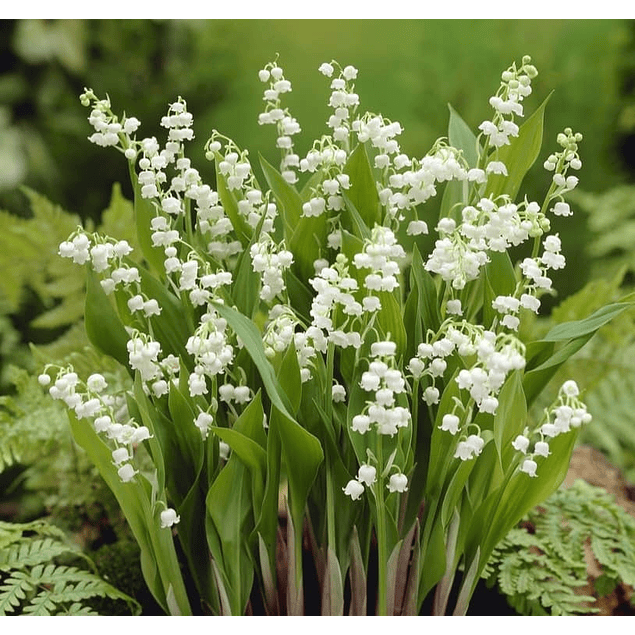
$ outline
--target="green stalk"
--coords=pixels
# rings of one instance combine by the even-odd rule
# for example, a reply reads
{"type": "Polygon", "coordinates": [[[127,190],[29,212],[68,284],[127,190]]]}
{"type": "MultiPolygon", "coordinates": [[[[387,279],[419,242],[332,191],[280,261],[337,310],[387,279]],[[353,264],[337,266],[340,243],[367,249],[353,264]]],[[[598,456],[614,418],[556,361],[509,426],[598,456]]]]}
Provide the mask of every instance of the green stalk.
{"type": "MultiPolygon", "coordinates": [[[[325,456],[326,465],[327,509],[327,524],[328,546],[336,550],[335,533],[335,511],[331,463],[328,451],[326,451],[325,456]]],[[[327,350],[326,368],[327,376],[325,391],[325,406],[324,410],[327,418],[332,423],[332,413],[333,409],[332,396],[330,389],[332,388],[334,371],[334,344],[329,342],[327,350]]]]}
{"type": "MultiPolygon", "coordinates": [[[[387,564],[389,555],[387,550],[386,535],[385,500],[381,476],[376,486],[375,496],[377,509],[376,510],[377,522],[378,564],[378,590],[377,613],[380,616],[386,616],[388,600],[387,595],[387,564]]],[[[383,440],[380,436],[378,440],[377,457],[380,474],[383,474],[383,440]]]]}

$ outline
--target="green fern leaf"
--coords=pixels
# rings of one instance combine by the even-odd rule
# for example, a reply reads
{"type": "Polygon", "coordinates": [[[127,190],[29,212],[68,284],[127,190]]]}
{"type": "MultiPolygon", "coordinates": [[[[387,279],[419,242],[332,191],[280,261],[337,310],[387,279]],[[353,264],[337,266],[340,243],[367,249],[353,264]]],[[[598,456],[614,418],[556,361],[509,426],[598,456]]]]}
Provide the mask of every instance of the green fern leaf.
{"type": "Polygon", "coordinates": [[[53,602],[48,591],[42,591],[33,598],[29,604],[25,606],[23,611],[25,615],[40,616],[48,616],[52,614],[51,611],[55,612],[57,607],[54,601],[53,602]]]}
{"type": "Polygon", "coordinates": [[[0,616],[4,616],[8,613],[13,613],[20,605],[22,600],[26,599],[27,593],[33,589],[31,582],[23,572],[15,571],[13,575],[6,579],[0,587],[0,616]]]}

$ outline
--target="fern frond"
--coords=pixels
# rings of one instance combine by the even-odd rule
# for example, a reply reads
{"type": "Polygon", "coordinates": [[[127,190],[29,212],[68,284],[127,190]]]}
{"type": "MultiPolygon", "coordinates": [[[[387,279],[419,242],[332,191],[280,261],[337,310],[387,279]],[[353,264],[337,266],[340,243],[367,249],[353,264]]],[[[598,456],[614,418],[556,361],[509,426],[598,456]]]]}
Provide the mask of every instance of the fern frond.
{"type": "Polygon", "coordinates": [[[0,610],[0,616],[8,614],[42,615],[93,615],[97,613],[85,602],[94,598],[106,598],[125,602],[133,613],[138,613],[140,608],[137,602],[92,572],[75,566],[56,563],[56,557],[70,555],[88,562],[96,570],[91,560],[75,547],[69,544],[60,530],[42,521],[21,524],[0,523],[0,610]]]}
{"type": "Polygon", "coordinates": [[[559,490],[543,504],[529,513],[526,520],[533,528],[534,534],[520,527],[513,529],[495,549],[484,575],[490,585],[495,582],[516,610],[527,615],[549,614],[554,615],[571,615],[597,612],[592,606],[596,598],[579,594],[578,588],[588,584],[584,545],[588,544],[607,578],[632,586],[635,582],[635,520],[615,503],[605,490],[591,486],[580,480],[568,489],[559,490]]]}
{"type": "Polygon", "coordinates": [[[27,575],[20,571],[15,571],[9,578],[5,579],[3,583],[0,587],[0,616],[15,612],[23,600],[27,597],[27,593],[34,588],[27,575]]]}
{"type": "Polygon", "coordinates": [[[56,606],[55,602],[51,599],[50,594],[46,591],[42,591],[31,599],[29,603],[24,607],[23,612],[25,615],[38,616],[48,616],[52,615],[51,611],[55,612],[56,606]]]}
{"type": "Polygon", "coordinates": [[[52,400],[43,392],[36,379],[25,370],[12,367],[10,374],[11,381],[17,388],[17,395],[0,397],[0,472],[15,463],[21,462],[27,464],[39,458],[57,446],[60,440],[69,438],[67,414],[61,404],[52,400]]]}

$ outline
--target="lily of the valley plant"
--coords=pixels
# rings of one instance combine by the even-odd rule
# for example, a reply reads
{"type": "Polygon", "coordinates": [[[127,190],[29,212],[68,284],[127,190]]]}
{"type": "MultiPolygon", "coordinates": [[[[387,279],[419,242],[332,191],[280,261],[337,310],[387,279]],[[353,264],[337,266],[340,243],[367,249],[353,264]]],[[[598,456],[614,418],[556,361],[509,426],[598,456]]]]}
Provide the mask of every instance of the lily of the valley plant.
{"type": "Polygon", "coordinates": [[[46,366],[39,381],[67,404],[75,440],[89,454],[118,499],[141,549],[143,574],[163,610],[173,614],[303,613],[306,589],[319,593],[322,614],[464,614],[493,548],[529,509],[549,496],[564,478],[578,428],[591,420],[574,381],[568,381],[538,419],[527,412],[561,364],[628,303],[608,305],[585,320],[559,325],[537,342],[521,339],[523,320],[540,309],[542,295],[552,293],[551,272],[565,267],[560,238],[550,231],[550,218],[572,214],[563,196],[577,185],[579,135],[566,128],[544,160],[546,193],[542,202],[518,196],[523,177],[540,155],[545,102],[525,118],[537,72],[528,56],[502,73],[500,86],[490,101],[492,116],[473,133],[452,108],[448,133],[423,157],[408,157],[400,149],[401,124],[361,110],[354,67],[325,62],[319,69],[331,91],[326,132],[302,158],[293,148],[301,127],[283,102],[292,85],[274,61],[257,74],[265,88],[260,124],[271,127],[282,156],[279,170],[214,130],[204,150],[215,168],[215,184],[206,184],[185,153],[193,136],[193,118],[181,97],[161,120],[168,141],[140,137],[137,118],[113,114],[110,102],[87,90],[80,96],[94,130],[90,142],[119,149],[128,162],[133,188],[137,245],[78,229],[59,248],[60,255],[87,267],[86,330],[93,345],[128,369],[128,384],[117,394],[101,372],[80,378],[71,367],[46,366]],[[318,576],[314,582],[303,569],[307,541],[318,576]],[[449,607],[452,587],[459,590],[449,607]]]}

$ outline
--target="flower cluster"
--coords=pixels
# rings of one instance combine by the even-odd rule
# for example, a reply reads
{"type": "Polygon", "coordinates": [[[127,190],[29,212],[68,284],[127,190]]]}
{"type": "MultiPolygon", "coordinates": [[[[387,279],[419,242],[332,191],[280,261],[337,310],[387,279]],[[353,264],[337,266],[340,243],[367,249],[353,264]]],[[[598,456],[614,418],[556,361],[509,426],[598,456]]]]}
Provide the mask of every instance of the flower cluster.
{"type": "Polygon", "coordinates": [[[354,294],[358,289],[358,281],[349,275],[347,260],[343,254],[338,254],[335,263],[331,266],[322,267],[314,278],[308,280],[316,293],[313,299],[310,311],[312,321],[309,335],[315,348],[323,353],[326,352],[327,342],[332,342],[337,346],[345,348],[351,346],[357,349],[362,345],[361,333],[351,328],[354,318],[361,316],[369,303],[363,304],[356,300],[354,294]],[[337,312],[343,316],[339,324],[336,316],[337,312]]]}
{"type": "Polygon", "coordinates": [[[56,370],[55,382],[49,387],[49,393],[54,399],[63,401],[69,409],[73,410],[77,418],[92,420],[92,424],[96,432],[103,435],[115,447],[112,451],[112,463],[116,468],[120,479],[124,482],[131,481],[138,472],[132,462],[136,446],[151,437],[148,427],[139,425],[129,416],[124,396],[107,394],[108,383],[103,375],[95,372],[87,378],[85,382],[80,379],[72,367],[61,367],[47,366],[38,379],[42,387],[51,384],[50,368],[56,370]]]}
{"type": "Polygon", "coordinates": [[[228,371],[234,356],[234,349],[228,340],[227,323],[225,319],[219,316],[211,306],[202,316],[200,322],[193,335],[189,337],[186,346],[187,352],[193,357],[195,365],[194,370],[190,375],[188,381],[190,396],[208,394],[208,387],[206,378],[214,379],[219,375],[228,371]]]}
{"type": "Polygon", "coordinates": [[[276,251],[276,246],[271,238],[268,234],[262,233],[259,241],[255,243],[251,246],[250,252],[253,270],[261,274],[262,278],[262,284],[260,292],[260,298],[267,303],[271,303],[276,297],[280,296],[285,289],[285,284],[283,272],[289,268],[293,261],[293,254],[289,251],[282,248],[276,251]]]}
{"type": "Polygon", "coordinates": [[[360,385],[363,390],[374,393],[374,399],[367,401],[363,412],[354,416],[351,422],[352,431],[365,435],[373,426],[378,434],[393,436],[402,428],[408,426],[411,418],[409,409],[396,403],[398,396],[406,392],[405,380],[395,363],[396,345],[391,341],[380,341],[371,344],[371,355],[372,359],[369,363],[368,370],[362,373],[360,385]]]}
{"type": "Polygon", "coordinates": [[[586,406],[579,398],[579,389],[575,381],[569,379],[561,387],[556,401],[550,408],[545,410],[544,422],[531,433],[526,429],[524,434],[517,436],[512,443],[513,448],[522,455],[521,462],[519,469],[531,477],[536,477],[538,465],[536,461],[537,457],[547,458],[550,454],[549,441],[562,434],[566,434],[572,429],[591,422],[592,416],[587,410],[586,406]],[[529,452],[529,447],[533,439],[533,450],[529,452]]]}
{"type": "Polygon", "coordinates": [[[260,125],[276,125],[278,136],[275,144],[282,151],[281,170],[281,175],[288,183],[293,184],[298,180],[295,170],[299,167],[299,157],[294,151],[293,136],[302,131],[297,120],[290,115],[288,108],[282,109],[280,96],[292,91],[291,82],[284,78],[283,69],[273,62],[266,65],[258,74],[260,81],[268,84],[269,88],[264,91],[265,109],[259,116],[258,121],[260,125]]]}
{"type": "Polygon", "coordinates": [[[391,292],[399,286],[397,277],[400,272],[399,260],[403,260],[406,255],[404,249],[399,245],[393,232],[385,227],[376,226],[373,230],[370,240],[366,241],[362,252],[355,255],[353,262],[356,268],[360,270],[370,269],[370,273],[365,276],[364,285],[367,291],[374,292],[384,291],[391,292]]]}
{"type": "Polygon", "coordinates": [[[501,75],[502,82],[496,94],[488,100],[495,113],[493,120],[482,122],[479,128],[487,140],[488,145],[498,148],[510,143],[509,137],[517,137],[520,129],[514,120],[514,116],[523,117],[522,101],[532,93],[531,80],[538,75],[536,68],[531,63],[530,56],[523,56],[521,67],[517,69],[515,63],[501,75]]]}

